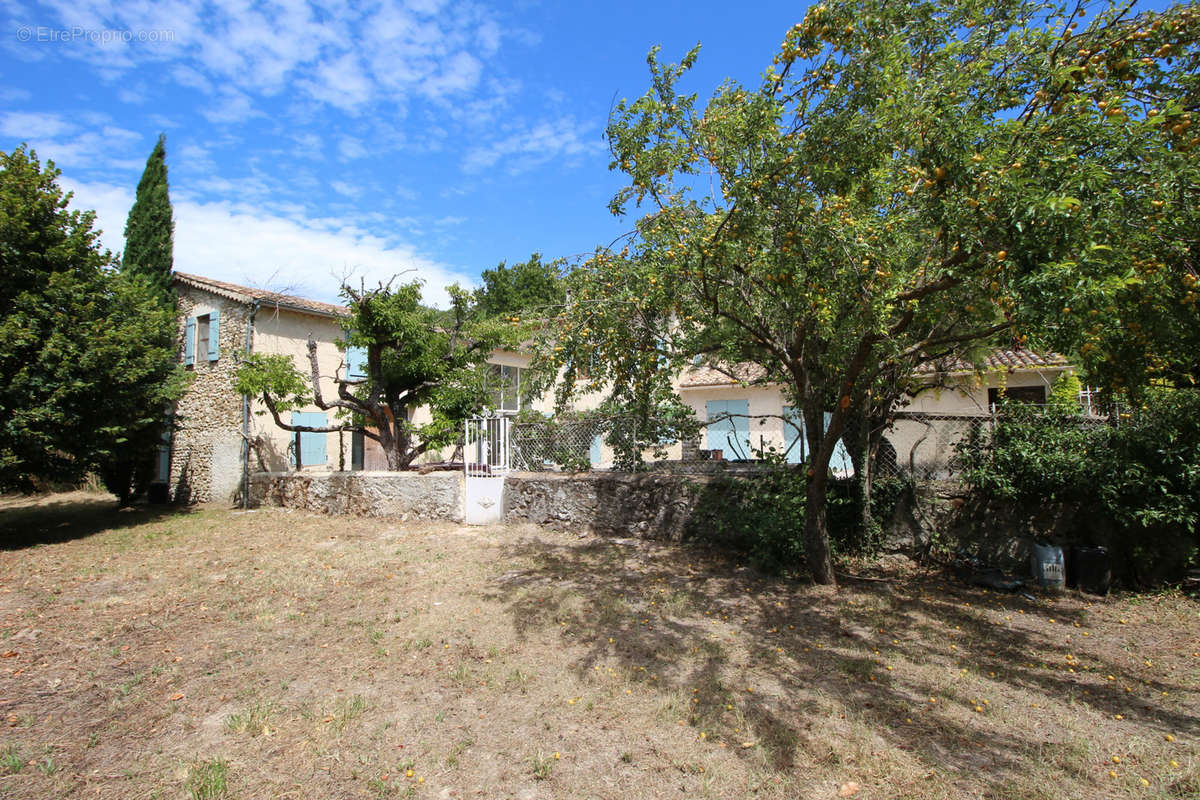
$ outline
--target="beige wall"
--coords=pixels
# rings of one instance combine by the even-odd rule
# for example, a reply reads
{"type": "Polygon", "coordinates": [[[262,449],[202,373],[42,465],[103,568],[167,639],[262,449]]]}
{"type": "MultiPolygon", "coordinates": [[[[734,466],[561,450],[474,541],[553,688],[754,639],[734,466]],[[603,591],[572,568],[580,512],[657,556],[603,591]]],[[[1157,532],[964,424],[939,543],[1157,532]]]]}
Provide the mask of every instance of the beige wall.
{"type": "MultiPolygon", "coordinates": [[[[299,312],[264,304],[258,310],[254,321],[253,349],[255,353],[288,355],[307,378],[311,373],[307,344],[310,335],[316,340],[320,383],[323,399],[328,402],[337,398],[336,374],[345,375],[344,352],[338,349],[336,342],[344,340],[345,334],[337,318],[299,312]]],[[[283,471],[290,468],[289,447],[293,445],[295,434],[278,427],[260,399],[252,401],[251,435],[256,441],[263,463],[269,471],[283,471]]],[[[322,471],[337,470],[342,463],[349,470],[351,462],[351,434],[326,433],[325,464],[303,465],[305,471],[322,471]]],[[[325,411],[327,424],[337,424],[339,420],[336,408],[325,411]]],[[[312,403],[296,411],[307,412],[322,412],[312,403]]],[[[290,411],[280,414],[285,423],[291,423],[290,411]]]]}
{"type": "MultiPolygon", "coordinates": [[[[1035,369],[992,371],[983,375],[965,374],[952,376],[945,386],[919,392],[901,411],[937,415],[978,415],[988,413],[988,389],[1000,387],[1044,386],[1048,394],[1051,385],[1067,366],[1035,369]]],[[[706,419],[706,404],[712,400],[748,399],[750,419],[749,431],[752,449],[773,446],[782,452],[785,442],[785,427],[781,418],[784,406],[790,404],[778,386],[680,387],[680,395],[702,421],[706,419]]],[[[899,419],[885,436],[896,451],[897,459],[905,465],[944,465],[958,440],[968,429],[967,421],[930,424],[899,419]]],[[[706,436],[702,431],[700,447],[707,448],[706,436]]]]}

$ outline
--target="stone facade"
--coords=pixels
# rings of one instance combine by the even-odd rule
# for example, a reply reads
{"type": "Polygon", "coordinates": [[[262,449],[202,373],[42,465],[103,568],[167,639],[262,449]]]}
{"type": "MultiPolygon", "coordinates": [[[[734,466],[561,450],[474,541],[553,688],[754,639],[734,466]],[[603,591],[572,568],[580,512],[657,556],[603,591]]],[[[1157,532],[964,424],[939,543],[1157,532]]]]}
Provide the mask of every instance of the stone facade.
{"type": "Polygon", "coordinates": [[[194,287],[178,285],[179,358],[183,362],[187,321],[214,311],[219,312],[217,358],[210,361],[207,353],[196,353],[191,367],[192,380],[185,394],[177,403],[175,413],[176,428],[172,444],[170,483],[172,499],[178,502],[235,502],[241,495],[243,470],[243,397],[234,390],[235,374],[245,355],[248,318],[251,309],[246,305],[194,287]]]}

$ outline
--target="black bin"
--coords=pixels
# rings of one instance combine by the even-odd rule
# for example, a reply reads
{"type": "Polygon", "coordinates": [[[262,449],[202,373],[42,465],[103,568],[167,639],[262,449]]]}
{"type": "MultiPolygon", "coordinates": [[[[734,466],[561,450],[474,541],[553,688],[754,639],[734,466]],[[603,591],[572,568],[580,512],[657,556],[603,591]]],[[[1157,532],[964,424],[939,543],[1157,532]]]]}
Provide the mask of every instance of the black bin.
{"type": "Polygon", "coordinates": [[[1107,595],[1112,581],[1107,548],[1102,546],[1091,546],[1075,545],[1071,547],[1070,569],[1068,576],[1068,584],[1085,592],[1100,595],[1107,595]]]}
{"type": "Polygon", "coordinates": [[[150,504],[165,504],[169,502],[169,485],[165,483],[153,483],[149,485],[147,492],[147,499],[150,504]]]}

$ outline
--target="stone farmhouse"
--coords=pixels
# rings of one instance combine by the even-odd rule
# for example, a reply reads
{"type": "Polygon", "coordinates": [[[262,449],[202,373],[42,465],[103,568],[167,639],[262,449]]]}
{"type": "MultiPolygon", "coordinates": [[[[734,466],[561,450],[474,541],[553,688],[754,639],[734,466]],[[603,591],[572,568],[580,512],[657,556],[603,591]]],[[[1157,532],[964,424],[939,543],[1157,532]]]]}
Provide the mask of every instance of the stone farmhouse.
{"type": "MultiPolygon", "coordinates": [[[[169,451],[161,458],[160,479],[168,483],[170,498],[184,502],[237,502],[246,490],[253,472],[384,470],[384,460],[375,443],[358,432],[293,433],[277,427],[260,400],[236,394],[234,374],[249,353],[287,354],[308,374],[307,343],[310,334],[318,344],[324,395],[336,395],[332,375],[338,366],[353,376],[358,372],[361,355],[337,347],[345,335],[341,323],[349,310],[342,306],[177,272],[173,278],[178,297],[180,360],[195,378],[174,411],[176,427],[169,451]]],[[[676,378],[678,393],[701,420],[713,420],[697,445],[730,460],[745,459],[772,447],[797,464],[804,459],[798,417],[778,385],[749,383],[715,370],[696,367],[676,378]]],[[[984,415],[1001,388],[1017,399],[1043,403],[1054,380],[1071,367],[1061,356],[1002,350],[989,358],[981,375],[965,364],[942,378],[941,387],[917,394],[906,410],[934,414],[984,415]]],[[[497,351],[488,358],[503,379],[492,401],[498,414],[514,414],[527,408],[549,415],[553,410],[552,396],[531,397],[522,387],[532,357],[527,353],[497,351]]],[[[318,426],[333,422],[326,412],[313,406],[291,413],[291,423],[318,426]]],[[[590,462],[601,469],[612,464],[612,452],[599,438],[591,445],[590,462]]],[[[574,406],[580,411],[597,407],[601,394],[579,396],[574,406]]],[[[849,470],[849,458],[844,451],[835,455],[833,468],[841,473],[849,470]]],[[[666,457],[681,459],[682,446],[676,442],[666,457]]],[[[903,426],[897,426],[894,445],[904,446],[903,426]]],[[[428,412],[419,409],[414,420],[421,423],[428,412]]],[[[434,461],[445,454],[429,453],[434,461]]]]}

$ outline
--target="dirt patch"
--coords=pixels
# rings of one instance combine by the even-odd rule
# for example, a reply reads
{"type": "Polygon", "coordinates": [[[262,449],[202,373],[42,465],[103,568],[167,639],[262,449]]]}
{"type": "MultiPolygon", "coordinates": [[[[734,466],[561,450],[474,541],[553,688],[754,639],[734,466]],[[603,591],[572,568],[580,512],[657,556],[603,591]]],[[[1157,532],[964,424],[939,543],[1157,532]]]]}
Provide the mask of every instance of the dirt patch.
{"type": "Polygon", "coordinates": [[[766,797],[931,798],[1193,797],[1200,791],[1200,604],[1179,595],[1022,598],[955,586],[923,572],[896,573],[888,582],[846,582],[838,592],[764,578],[706,550],[521,527],[469,529],[447,524],[336,518],[284,511],[113,511],[107,500],[78,498],[34,503],[0,500],[0,532],[18,531],[0,554],[0,790],[4,797],[379,797],[766,797]]]}

